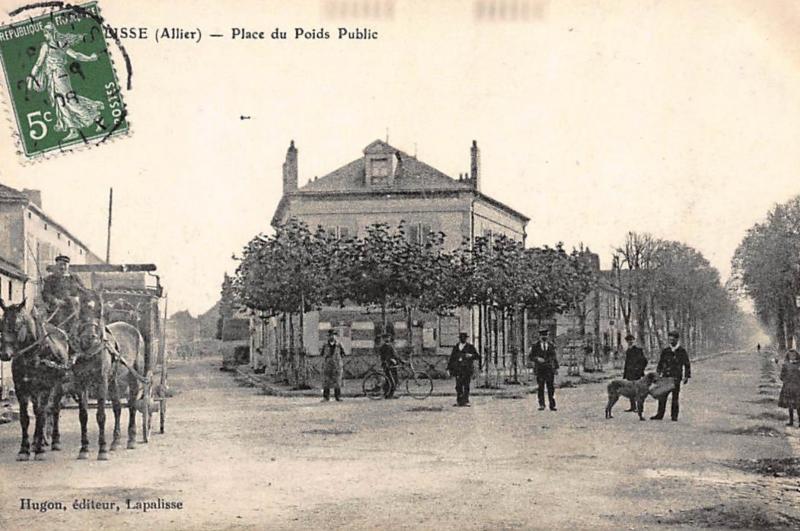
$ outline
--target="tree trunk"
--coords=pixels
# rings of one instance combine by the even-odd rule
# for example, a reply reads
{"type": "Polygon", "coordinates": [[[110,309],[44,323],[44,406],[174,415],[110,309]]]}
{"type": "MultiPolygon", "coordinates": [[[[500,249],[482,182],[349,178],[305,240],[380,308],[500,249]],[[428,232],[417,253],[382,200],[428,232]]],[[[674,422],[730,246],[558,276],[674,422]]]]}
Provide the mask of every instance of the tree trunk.
{"type": "Polygon", "coordinates": [[[298,374],[297,369],[297,364],[295,346],[294,330],[293,317],[291,313],[288,314],[289,336],[289,354],[291,362],[291,368],[293,380],[292,384],[296,385],[298,381],[297,378],[298,374]]]}
{"type": "Polygon", "coordinates": [[[786,348],[796,348],[797,344],[795,341],[796,329],[796,312],[794,297],[791,297],[790,300],[787,300],[785,316],[786,342],[786,348]]]}
{"type": "Polygon", "coordinates": [[[406,321],[407,333],[408,355],[409,359],[414,353],[413,332],[413,326],[412,328],[413,320],[413,309],[409,306],[405,306],[406,321]]]}
{"type": "Polygon", "coordinates": [[[306,383],[306,355],[304,341],[304,322],[305,300],[304,294],[301,294],[301,299],[299,319],[300,332],[299,339],[299,376],[298,385],[303,387],[306,383]]]}
{"type": "Polygon", "coordinates": [[[786,333],[785,328],[783,308],[777,311],[775,322],[775,331],[776,335],[775,338],[779,352],[783,352],[787,350],[786,333]]]}

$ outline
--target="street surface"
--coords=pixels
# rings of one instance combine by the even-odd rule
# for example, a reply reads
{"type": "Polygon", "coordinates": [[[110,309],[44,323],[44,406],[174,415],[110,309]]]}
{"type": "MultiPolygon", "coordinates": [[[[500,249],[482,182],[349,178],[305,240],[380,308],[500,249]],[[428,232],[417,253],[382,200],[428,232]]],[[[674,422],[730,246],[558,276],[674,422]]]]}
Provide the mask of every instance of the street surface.
{"type": "MultiPolygon", "coordinates": [[[[624,529],[688,527],[793,528],[800,526],[800,485],[796,462],[761,462],[756,460],[792,458],[800,444],[800,428],[785,428],[786,412],[776,407],[775,365],[763,355],[743,352],[694,364],[694,378],[682,389],[681,421],[638,421],[623,398],[615,407],[615,419],[604,420],[605,384],[593,384],[557,391],[558,412],[537,411],[535,396],[519,399],[473,398],[473,408],[453,408],[454,397],[373,401],[361,398],[323,404],[317,399],[264,396],[253,388],[239,386],[229,374],[218,371],[219,361],[209,358],[177,363],[170,371],[170,385],[176,394],[169,402],[166,435],[154,435],[149,445],[113,453],[109,462],[96,462],[96,427],[93,410],[90,416],[91,461],[76,461],[80,435],[76,409],[69,409],[62,418],[64,452],[48,454],[46,462],[15,462],[19,441],[19,423],[0,425],[0,529],[7,529],[363,529],[512,529],[595,528],[624,529]],[[157,501],[182,502],[182,509],[128,509],[128,503],[157,501]],[[42,512],[20,507],[25,497],[34,502],[61,502],[65,508],[42,512]],[[73,503],[84,499],[111,509],[73,509],[73,503]]],[[[648,398],[646,416],[654,414],[656,402],[648,398]]]]}

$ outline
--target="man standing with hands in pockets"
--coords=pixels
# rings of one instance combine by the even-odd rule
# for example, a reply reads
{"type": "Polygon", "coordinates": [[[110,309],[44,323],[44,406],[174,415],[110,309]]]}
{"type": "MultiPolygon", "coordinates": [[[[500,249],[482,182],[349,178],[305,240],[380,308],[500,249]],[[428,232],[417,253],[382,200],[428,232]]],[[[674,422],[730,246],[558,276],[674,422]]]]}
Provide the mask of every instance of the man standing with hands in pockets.
{"type": "Polygon", "coordinates": [[[534,373],[536,376],[538,388],[538,399],[540,411],[545,409],[545,387],[547,387],[547,392],[549,403],[549,407],[551,411],[557,411],[554,396],[554,392],[555,376],[558,372],[559,366],[555,348],[552,342],[548,340],[549,331],[546,329],[539,330],[540,340],[532,345],[529,357],[530,362],[533,363],[534,373]]]}
{"type": "Polygon", "coordinates": [[[665,414],[667,395],[672,394],[671,407],[671,421],[677,421],[679,412],[679,397],[681,385],[681,381],[685,386],[691,376],[691,366],[687,351],[679,344],[679,334],[676,330],[668,333],[669,339],[669,346],[662,350],[660,358],[657,366],[657,373],[661,376],[672,378],[674,379],[674,388],[659,398],[657,414],[650,419],[661,420],[665,414]]]}

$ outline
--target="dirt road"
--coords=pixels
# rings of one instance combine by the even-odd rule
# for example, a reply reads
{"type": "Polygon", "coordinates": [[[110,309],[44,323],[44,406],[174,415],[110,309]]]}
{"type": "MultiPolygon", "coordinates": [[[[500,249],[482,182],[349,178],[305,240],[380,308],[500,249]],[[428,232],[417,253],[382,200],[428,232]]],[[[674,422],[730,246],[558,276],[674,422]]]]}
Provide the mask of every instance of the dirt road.
{"type": "MultiPolygon", "coordinates": [[[[109,462],[76,461],[79,434],[76,410],[68,410],[62,419],[64,452],[48,454],[48,462],[14,462],[19,442],[19,424],[0,425],[0,529],[290,529],[329,528],[434,529],[561,528],[788,527],[800,526],[800,485],[792,447],[798,447],[800,428],[784,428],[785,412],[776,408],[775,365],[754,354],[735,354],[695,364],[694,377],[683,390],[681,421],[639,421],[618,402],[614,419],[604,420],[605,386],[597,384],[557,391],[558,412],[537,411],[534,397],[518,400],[475,397],[473,408],[454,408],[450,397],[435,397],[419,402],[406,397],[389,402],[358,399],[326,403],[309,398],[280,398],[260,395],[256,389],[239,387],[228,374],[217,371],[218,361],[206,359],[175,366],[169,377],[177,395],[170,401],[166,435],[155,435],[149,445],[114,453],[109,462]],[[142,510],[137,502],[160,503],[183,507],[142,510]],[[57,508],[41,512],[31,507],[43,501],[57,508]]],[[[96,428],[90,416],[92,448],[96,453],[96,428]]],[[[646,402],[647,414],[655,412],[655,401],[646,402]]]]}

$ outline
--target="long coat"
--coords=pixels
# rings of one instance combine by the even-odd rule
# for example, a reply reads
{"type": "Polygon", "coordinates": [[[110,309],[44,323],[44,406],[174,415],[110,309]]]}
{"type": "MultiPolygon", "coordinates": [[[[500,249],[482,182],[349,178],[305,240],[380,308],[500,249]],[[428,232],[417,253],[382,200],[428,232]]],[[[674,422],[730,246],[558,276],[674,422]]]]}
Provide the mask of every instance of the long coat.
{"type": "Polygon", "coordinates": [[[559,367],[555,347],[552,341],[548,340],[546,350],[542,349],[541,341],[538,341],[531,346],[529,357],[529,362],[533,363],[534,373],[538,375],[556,371],[559,367]],[[537,361],[537,358],[543,358],[543,362],[537,361]]]}
{"type": "Polygon", "coordinates": [[[343,377],[343,358],[345,355],[343,348],[340,343],[336,342],[333,346],[326,342],[321,349],[321,356],[323,356],[323,387],[328,388],[341,388],[343,377]]]}
{"type": "Polygon", "coordinates": [[[471,376],[474,371],[474,362],[481,363],[481,357],[473,345],[466,342],[460,351],[458,345],[454,346],[452,350],[451,355],[448,362],[447,369],[451,374],[456,375],[471,376]]]}
{"type": "Polygon", "coordinates": [[[687,351],[682,346],[678,346],[674,352],[670,346],[663,349],[657,366],[657,371],[659,375],[671,377],[676,379],[691,378],[691,366],[687,351]]]}
{"type": "Polygon", "coordinates": [[[783,364],[780,377],[783,382],[782,388],[780,392],[778,406],[782,407],[795,409],[800,407],[800,364],[787,362],[783,364]]]}
{"type": "Polygon", "coordinates": [[[634,381],[643,377],[648,361],[644,354],[643,350],[639,347],[634,345],[628,348],[625,355],[625,363],[623,371],[623,378],[626,380],[634,381]]]}

